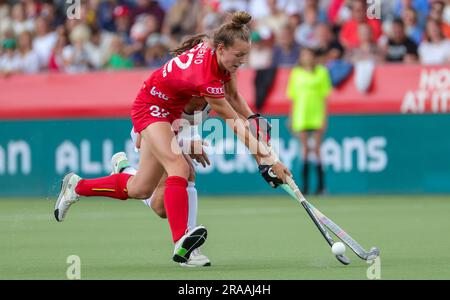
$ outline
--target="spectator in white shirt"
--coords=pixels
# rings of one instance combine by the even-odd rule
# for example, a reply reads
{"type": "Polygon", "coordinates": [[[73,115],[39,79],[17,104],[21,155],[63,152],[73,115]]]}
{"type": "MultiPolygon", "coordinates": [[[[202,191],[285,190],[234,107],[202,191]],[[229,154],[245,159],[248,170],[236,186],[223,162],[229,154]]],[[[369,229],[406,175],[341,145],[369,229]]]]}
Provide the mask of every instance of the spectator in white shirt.
{"type": "Polygon", "coordinates": [[[35,73],[39,72],[39,60],[37,55],[32,49],[32,34],[26,31],[21,33],[18,39],[18,49],[19,71],[28,74],[35,73]]]}
{"type": "Polygon", "coordinates": [[[49,32],[49,25],[47,19],[43,17],[38,17],[36,20],[36,36],[33,42],[33,49],[38,56],[39,60],[39,64],[41,68],[45,68],[48,66],[49,60],[52,50],[56,44],[57,38],[57,32],[49,32]]]}
{"type": "Polygon", "coordinates": [[[437,65],[441,64],[450,63],[450,40],[446,39],[443,34],[441,30],[440,24],[435,20],[429,19],[426,24],[426,28],[425,37],[424,41],[420,44],[418,50],[421,63],[427,65],[437,65]]]}

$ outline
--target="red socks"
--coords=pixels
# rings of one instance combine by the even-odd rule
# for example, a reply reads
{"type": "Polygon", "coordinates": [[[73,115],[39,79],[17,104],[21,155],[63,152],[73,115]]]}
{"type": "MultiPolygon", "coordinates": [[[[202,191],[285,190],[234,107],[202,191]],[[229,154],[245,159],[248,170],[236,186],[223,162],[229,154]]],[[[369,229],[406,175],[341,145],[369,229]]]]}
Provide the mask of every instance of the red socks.
{"type": "MultiPolygon", "coordinates": [[[[176,242],[184,235],[187,229],[188,219],[188,198],[187,187],[188,183],[187,180],[182,177],[176,176],[169,176],[166,181],[166,186],[164,194],[164,203],[169,223],[172,233],[173,241],[176,242]]],[[[95,179],[84,179],[80,180],[75,189],[76,193],[81,196],[101,196],[114,198],[124,200],[128,199],[128,194],[126,189],[127,181],[133,175],[122,173],[95,179]]]]}
{"type": "Polygon", "coordinates": [[[128,199],[128,195],[126,187],[128,179],[133,175],[122,173],[116,174],[105,177],[94,179],[84,179],[80,180],[75,189],[76,193],[81,196],[101,196],[114,198],[124,200],[128,199]]]}
{"type": "Polygon", "coordinates": [[[164,196],[164,203],[168,220],[172,233],[174,243],[178,241],[185,233],[187,229],[188,217],[188,198],[187,187],[188,183],[186,179],[178,176],[169,176],[166,181],[166,186],[164,196]]]}

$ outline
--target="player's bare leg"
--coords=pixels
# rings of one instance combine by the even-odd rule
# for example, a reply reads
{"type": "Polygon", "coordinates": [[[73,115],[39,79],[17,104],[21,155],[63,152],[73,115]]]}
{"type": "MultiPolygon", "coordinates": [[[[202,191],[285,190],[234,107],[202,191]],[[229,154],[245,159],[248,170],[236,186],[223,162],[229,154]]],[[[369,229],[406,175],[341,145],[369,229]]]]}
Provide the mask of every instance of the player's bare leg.
{"type": "MultiPolygon", "coordinates": [[[[171,125],[165,122],[158,122],[151,125],[141,132],[142,139],[141,146],[141,161],[148,152],[154,155],[163,167],[167,174],[166,186],[164,194],[164,205],[172,233],[173,240],[175,243],[173,260],[177,262],[186,262],[189,258],[193,250],[201,246],[206,239],[207,231],[203,226],[198,226],[188,231],[188,196],[187,191],[189,172],[189,166],[184,157],[173,133],[171,125]]],[[[144,166],[140,162],[138,174],[144,166]]],[[[130,189],[135,183],[130,181],[130,189]]]]}

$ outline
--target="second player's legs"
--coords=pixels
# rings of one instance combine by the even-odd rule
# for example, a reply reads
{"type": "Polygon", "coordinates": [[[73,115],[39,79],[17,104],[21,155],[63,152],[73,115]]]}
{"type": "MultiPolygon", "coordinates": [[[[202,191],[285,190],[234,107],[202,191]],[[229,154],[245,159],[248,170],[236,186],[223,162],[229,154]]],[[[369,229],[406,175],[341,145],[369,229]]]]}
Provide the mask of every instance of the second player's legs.
{"type": "Polygon", "coordinates": [[[314,146],[314,152],[316,156],[317,160],[316,170],[317,170],[318,181],[318,185],[316,193],[319,194],[323,193],[325,189],[324,177],[324,173],[321,161],[321,157],[320,152],[321,146],[324,130],[322,129],[318,129],[313,132],[314,146]]]}
{"type": "Polygon", "coordinates": [[[299,132],[299,136],[301,144],[302,152],[302,158],[303,166],[302,171],[301,178],[303,178],[303,184],[302,191],[304,194],[308,194],[309,179],[309,175],[308,148],[308,138],[309,134],[308,131],[304,130],[299,132]]]}

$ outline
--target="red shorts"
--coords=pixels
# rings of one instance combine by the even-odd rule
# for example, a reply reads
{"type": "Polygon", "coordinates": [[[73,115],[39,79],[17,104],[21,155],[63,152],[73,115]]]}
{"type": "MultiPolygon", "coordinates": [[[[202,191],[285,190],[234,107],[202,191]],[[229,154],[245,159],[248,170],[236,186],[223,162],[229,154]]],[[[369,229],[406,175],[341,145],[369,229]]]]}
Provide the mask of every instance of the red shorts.
{"type": "Polygon", "coordinates": [[[170,124],[172,124],[174,120],[178,119],[181,113],[176,113],[170,112],[166,109],[162,108],[158,100],[153,98],[148,92],[145,88],[142,88],[132,106],[131,117],[134,129],[135,132],[139,133],[146,128],[151,124],[158,122],[167,122],[170,124]]]}

